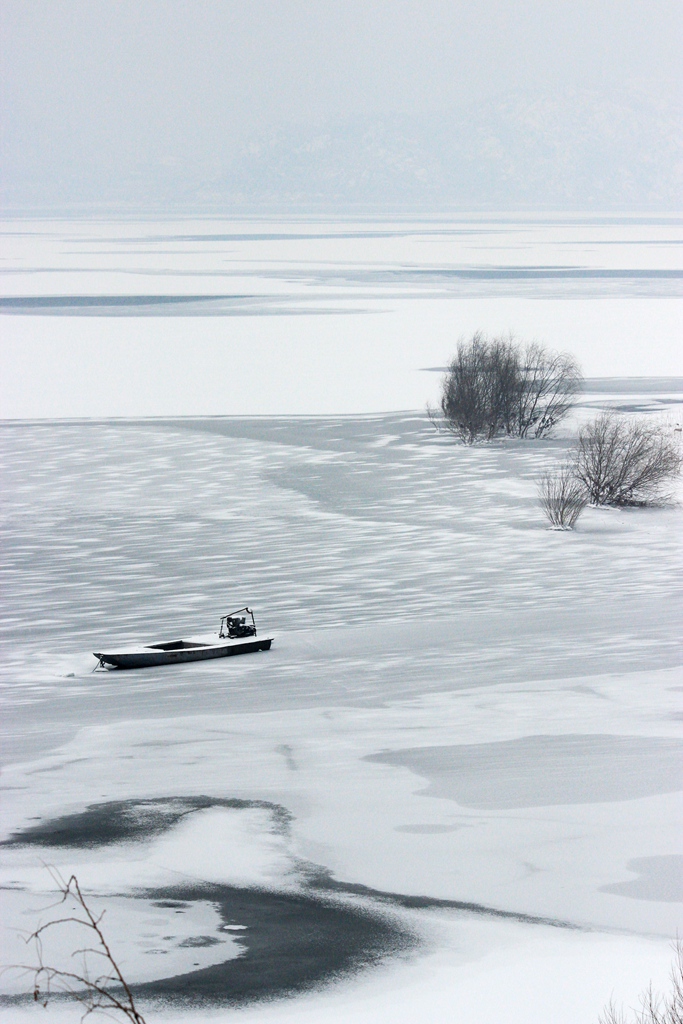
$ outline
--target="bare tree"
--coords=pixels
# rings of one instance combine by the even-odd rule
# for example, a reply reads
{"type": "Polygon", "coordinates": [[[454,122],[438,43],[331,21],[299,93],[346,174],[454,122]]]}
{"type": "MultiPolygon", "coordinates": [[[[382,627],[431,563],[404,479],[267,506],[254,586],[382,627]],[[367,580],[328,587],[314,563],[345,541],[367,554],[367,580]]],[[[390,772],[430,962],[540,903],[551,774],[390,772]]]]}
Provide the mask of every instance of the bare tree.
{"type": "Polygon", "coordinates": [[[471,444],[480,439],[490,439],[498,432],[500,425],[496,404],[499,400],[499,388],[496,381],[496,356],[491,344],[479,331],[467,343],[459,342],[455,356],[449,365],[442,387],[441,407],[445,426],[466,443],[471,444]]]}
{"type": "Polygon", "coordinates": [[[444,426],[467,444],[501,435],[542,437],[568,412],[581,385],[581,374],[572,356],[551,353],[535,342],[522,349],[511,337],[488,338],[478,331],[469,341],[461,341],[442,381],[441,411],[444,426]]]}
{"type": "MultiPolygon", "coordinates": [[[[679,940],[675,945],[676,957],[671,972],[672,991],[666,996],[660,996],[655,993],[651,985],[640,999],[640,1008],[632,1010],[631,1024],[683,1024],[683,946],[679,940]]],[[[598,1024],[629,1024],[629,1020],[623,1009],[618,1009],[612,1000],[598,1019],[598,1024]]]]}
{"type": "Polygon", "coordinates": [[[662,489],[681,471],[681,455],[680,446],[673,432],[662,425],[623,417],[610,413],[604,413],[580,430],[575,458],[575,474],[585,487],[591,504],[618,506],[660,504],[670,497],[662,489]]]}
{"type": "Polygon", "coordinates": [[[527,437],[531,432],[537,438],[546,434],[569,412],[582,385],[582,376],[577,363],[572,356],[564,353],[551,353],[537,343],[532,343],[524,350],[520,375],[519,397],[516,422],[518,436],[527,437]]]}
{"type": "Polygon", "coordinates": [[[540,479],[538,487],[540,506],[553,527],[562,530],[571,530],[588,503],[588,496],[584,486],[576,477],[573,465],[565,464],[556,469],[546,472],[540,479]]]}
{"type": "Polygon", "coordinates": [[[65,882],[57,872],[52,871],[52,876],[61,891],[61,898],[55,906],[67,906],[67,913],[40,926],[26,940],[35,944],[38,966],[27,968],[34,973],[33,999],[46,1007],[50,998],[58,994],[69,995],[84,1007],[82,1020],[97,1011],[104,1011],[136,1024],[145,1024],[145,1019],[136,1007],[133,995],[118,966],[101,928],[104,912],[96,916],[88,905],[75,875],[65,882]],[[70,923],[84,928],[85,946],[73,951],[71,956],[80,958],[79,965],[72,972],[45,963],[43,957],[43,936],[50,930],[62,928],[70,923]],[[99,965],[93,970],[93,964],[99,965]]]}

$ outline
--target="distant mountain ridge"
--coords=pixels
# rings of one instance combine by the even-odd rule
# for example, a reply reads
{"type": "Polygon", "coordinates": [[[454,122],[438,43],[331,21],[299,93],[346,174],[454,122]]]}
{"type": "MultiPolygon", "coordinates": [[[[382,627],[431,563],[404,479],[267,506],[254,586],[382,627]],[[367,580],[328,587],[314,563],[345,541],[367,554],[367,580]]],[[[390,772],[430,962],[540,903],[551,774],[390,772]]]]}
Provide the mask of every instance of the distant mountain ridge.
{"type": "Polygon", "coordinates": [[[586,90],[560,95],[512,94],[436,115],[417,117],[397,115],[329,120],[319,124],[293,125],[255,135],[237,151],[217,161],[192,152],[116,167],[91,154],[49,178],[16,173],[4,177],[8,208],[23,205],[98,204],[204,212],[316,210],[347,213],[356,210],[521,210],[678,211],[683,197],[683,108],[642,95],[610,97],[586,90]]]}
{"type": "Polygon", "coordinates": [[[683,145],[677,113],[648,104],[618,103],[584,91],[558,98],[517,95],[427,119],[400,117],[331,122],[315,128],[283,130],[261,139],[245,150],[212,185],[198,190],[199,199],[249,202],[257,198],[273,202],[443,205],[501,210],[518,208],[585,209],[680,209],[683,192],[683,145]]]}

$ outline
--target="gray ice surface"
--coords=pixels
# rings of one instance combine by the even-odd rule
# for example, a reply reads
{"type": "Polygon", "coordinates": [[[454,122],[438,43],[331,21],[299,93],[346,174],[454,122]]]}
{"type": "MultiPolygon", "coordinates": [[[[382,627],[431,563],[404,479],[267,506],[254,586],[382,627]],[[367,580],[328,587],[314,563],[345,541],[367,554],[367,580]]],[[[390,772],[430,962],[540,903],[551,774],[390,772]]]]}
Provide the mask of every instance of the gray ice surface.
{"type": "Polygon", "coordinates": [[[638,877],[632,880],[611,884],[601,887],[601,891],[640,900],[683,903],[683,856],[674,854],[634,859],[626,864],[628,870],[636,873],[638,877]]]}
{"type": "Polygon", "coordinates": [[[83,723],[214,711],[241,710],[330,704],[375,705],[392,698],[524,678],[551,678],[677,665],[679,628],[676,510],[587,511],[574,535],[548,533],[536,504],[536,475],[566,453],[568,441],[508,442],[468,450],[435,433],[422,414],[390,414],[370,417],[17,424],[0,429],[5,617],[1,626],[4,759],[22,758],[61,742],[83,723]],[[159,639],[217,628],[220,615],[249,602],[262,629],[279,634],[265,672],[262,658],[239,658],[226,677],[225,667],[188,665],[165,671],[90,674],[99,645],[159,639]]]}
{"type": "Polygon", "coordinates": [[[676,791],[683,788],[683,743],[666,738],[608,735],[535,735],[497,743],[422,747],[384,752],[369,756],[366,760],[404,767],[429,780],[429,786],[421,791],[421,795],[448,798],[464,806],[482,809],[506,809],[569,804],[600,803],[627,800],[676,791]]]}
{"type": "MultiPolygon", "coordinates": [[[[607,406],[645,413],[680,415],[680,380],[667,348],[678,336],[671,298],[680,291],[673,223],[638,225],[626,218],[616,224],[489,228],[471,222],[471,246],[421,224],[413,239],[279,240],[251,225],[262,244],[236,239],[209,249],[199,237],[160,245],[158,225],[28,226],[12,239],[3,275],[6,416],[95,415],[97,420],[6,422],[0,426],[1,528],[4,617],[0,625],[4,833],[21,830],[107,802],[202,796],[274,803],[293,815],[291,838],[199,813],[155,849],[62,850],[57,867],[117,893],[193,875],[199,882],[290,885],[305,865],[320,865],[341,883],[569,921],[592,930],[572,932],[519,924],[495,947],[495,921],[482,919],[479,939],[459,920],[441,918],[431,954],[421,960],[427,987],[415,998],[409,965],[396,965],[396,985],[376,976],[407,1021],[445,1019],[470,984],[474,1001],[462,1020],[501,1020],[480,1011],[485,994],[506,992],[505,1022],[559,1020],[538,995],[545,984],[555,1011],[559,978],[565,1024],[595,1019],[627,962],[650,965],[649,938],[627,960],[632,936],[657,935],[665,971],[680,915],[672,850],[677,848],[676,666],[680,664],[680,508],[586,511],[572,535],[550,532],[537,504],[536,480],[566,455],[578,421],[607,406]],[[478,328],[519,331],[576,353],[590,373],[664,373],[657,381],[600,381],[557,438],[540,442],[501,441],[469,450],[434,432],[423,412],[357,415],[358,410],[416,408],[437,394],[438,377],[418,370],[444,362],[459,333],[478,328]],[[221,615],[249,602],[261,629],[277,634],[269,653],[159,670],[90,673],[102,644],[160,640],[216,628],[221,615]],[[182,411],[266,411],[267,417],[168,417],[182,411]],[[284,412],[354,409],[354,416],[271,416],[274,407],[284,412]],[[122,412],[165,413],[166,419],[105,420],[122,412]],[[444,979],[442,1007],[431,1002],[436,964],[444,979]],[[534,1006],[506,1013],[521,992],[534,1006]],[[575,1005],[599,979],[588,1011],[575,1005]],[[620,953],[602,962],[605,941],[620,953]]],[[[4,879],[41,893],[46,881],[34,848],[4,850],[4,879]]],[[[302,1020],[304,1000],[269,1009],[302,1020]]],[[[362,1019],[376,1008],[362,987],[362,1019]]],[[[374,1017],[398,1019],[384,1000],[374,1017]]],[[[339,1020],[356,1019],[341,997],[339,1020]]],[[[229,223],[201,226],[230,235],[229,223]]]]}

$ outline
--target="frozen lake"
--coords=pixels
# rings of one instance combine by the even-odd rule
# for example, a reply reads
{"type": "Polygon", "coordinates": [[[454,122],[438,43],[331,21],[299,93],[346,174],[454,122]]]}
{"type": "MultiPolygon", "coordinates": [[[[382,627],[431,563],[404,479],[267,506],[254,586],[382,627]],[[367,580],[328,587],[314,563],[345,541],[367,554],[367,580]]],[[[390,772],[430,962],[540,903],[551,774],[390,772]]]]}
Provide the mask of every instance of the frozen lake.
{"type": "MultiPolygon", "coordinates": [[[[682,925],[680,822],[680,508],[586,511],[573,534],[549,532],[535,500],[538,475],[566,453],[575,424],[606,404],[670,420],[682,414],[676,353],[679,225],[633,218],[622,222],[466,223],[439,225],[26,224],[6,238],[4,382],[6,418],[0,429],[5,617],[2,623],[3,762],[2,883],[5,963],[25,959],[16,930],[30,930],[51,898],[46,863],[77,877],[102,909],[125,972],[144,989],[147,1020],[340,1023],[461,1019],[471,1024],[592,1024],[611,995],[630,1003],[649,982],[666,986],[672,938],[682,925]],[[435,433],[420,408],[438,393],[438,373],[461,332],[506,329],[576,352],[589,375],[668,377],[654,384],[592,384],[570,422],[551,441],[499,442],[468,450],[435,433]],[[100,645],[205,631],[245,602],[276,640],[271,651],[224,661],[151,670],[91,673],[100,645]]],[[[3,1019],[29,1022],[35,1008],[10,1002],[3,1019]]],[[[79,1020],[73,1007],[54,1004],[51,1020],[79,1020]]],[[[4,992],[26,991],[26,980],[7,974],[4,992]]]]}
{"type": "Polygon", "coordinates": [[[681,352],[681,217],[494,217],[482,215],[416,221],[222,220],[11,222],[4,226],[0,279],[3,344],[0,350],[0,393],[4,417],[353,414],[423,408],[438,392],[437,379],[423,369],[446,364],[461,334],[511,332],[575,354],[587,376],[683,376],[681,352]]]}

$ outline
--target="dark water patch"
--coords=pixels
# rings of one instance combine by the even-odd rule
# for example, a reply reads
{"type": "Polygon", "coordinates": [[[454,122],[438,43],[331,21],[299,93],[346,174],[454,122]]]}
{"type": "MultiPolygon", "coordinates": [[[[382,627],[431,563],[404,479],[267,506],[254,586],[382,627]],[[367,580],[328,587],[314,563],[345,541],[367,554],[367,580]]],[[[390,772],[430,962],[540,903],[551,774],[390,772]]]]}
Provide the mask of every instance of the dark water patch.
{"type": "Polygon", "coordinates": [[[53,848],[95,848],[115,843],[138,842],[156,838],[176,825],[185,817],[197,811],[218,807],[237,810],[252,809],[265,809],[271,813],[274,831],[287,831],[291,818],[290,812],[279,804],[258,800],[223,799],[204,796],[173,797],[144,800],[115,801],[91,805],[81,812],[49,820],[14,833],[0,844],[6,847],[35,846],[53,848]]]}
{"type": "MultiPolygon", "coordinates": [[[[658,396],[662,394],[676,394],[683,393],[683,377],[606,377],[602,378],[584,378],[581,385],[581,392],[595,394],[634,395],[638,394],[658,396]]],[[[448,366],[420,367],[421,372],[447,373],[449,367],[448,366]]]]}
{"type": "Polygon", "coordinates": [[[605,377],[603,378],[585,378],[582,385],[582,390],[589,393],[608,394],[648,394],[657,395],[663,393],[683,393],[683,377],[605,377]]]}
{"type": "MultiPolygon", "coordinates": [[[[136,999],[166,1003],[174,1007],[239,1005],[303,992],[379,964],[396,955],[405,955],[419,946],[419,936],[384,907],[342,895],[319,892],[282,892],[225,885],[199,885],[147,891],[139,894],[159,906],[186,906],[195,902],[212,902],[222,919],[221,932],[229,931],[241,953],[224,962],[173,976],[130,986],[136,999]]],[[[222,940],[210,934],[186,938],[179,946],[190,950],[219,944],[222,940]]],[[[33,1000],[30,995],[0,996],[0,1005],[21,1005],[33,1000]]]]}
{"type": "MultiPolygon", "coordinates": [[[[122,244],[138,243],[143,244],[164,242],[169,243],[194,243],[253,242],[328,240],[422,237],[429,236],[450,236],[495,234],[512,232],[513,228],[434,228],[427,226],[421,229],[386,229],[328,232],[258,232],[236,233],[212,233],[181,235],[166,235],[116,239],[100,239],[104,243],[109,244],[118,241],[122,244]]],[[[93,239],[83,239],[84,244],[91,244],[93,239]]],[[[82,240],[74,239],[76,243],[82,240]]]]}
{"type": "MultiPolygon", "coordinates": [[[[110,802],[90,806],[83,812],[46,821],[16,833],[0,844],[5,847],[40,846],[92,848],[116,842],[138,842],[157,837],[175,826],[183,817],[200,810],[217,807],[239,810],[255,808],[268,810],[273,815],[273,831],[287,833],[294,816],[284,806],[266,801],[198,796],[110,802]]],[[[390,892],[336,879],[326,867],[311,862],[299,861],[297,867],[300,886],[299,898],[327,899],[331,896],[361,897],[397,908],[410,909],[448,908],[477,914],[568,928],[578,927],[564,921],[504,910],[472,902],[390,892]]],[[[144,894],[156,907],[183,911],[191,901],[213,899],[207,892],[229,893],[231,910],[224,918],[223,928],[246,924],[233,907],[239,906],[241,912],[247,906],[234,894],[262,892],[256,888],[241,889],[233,886],[202,885],[199,889],[179,887],[149,891],[144,894]]],[[[435,826],[421,826],[425,830],[435,830],[435,826]]],[[[288,900],[291,896],[286,894],[281,898],[288,900]]]]}
{"type": "Polygon", "coordinates": [[[176,305],[186,303],[198,303],[236,299],[242,300],[254,297],[247,295],[95,295],[83,296],[71,295],[46,296],[0,297],[0,310],[16,311],[20,310],[35,311],[43,311],[82,308],[123,307],[135,307],[155,305],[176,305]]]}
{"type": "MultiPolygon", "coordinates": [[[[633,415],[637,413],[647,413],[656,412],[658,407],[667,403],[661,400],[646,402],[632,402],[610,404],[608,409],[612,412],[620,413],[624,415],[633,415]]],[[[680,400],[670,402],[669,404],[680,405],[680,400]]],[[[590,403],[586,403],[586,408],[595,407],[590,403]]]]}
{"type": "Polygon", "coordinates": [[[416,948],[419,940],[415,934],[378,908],[373,909],[346,899],[335,899],[321,892],[286,893],[228,886],[155,890],[153,896],[163,900],[210,901],[217,907],[225,926],[241,925],[245,929],[231,933],[243,951],[239,957],[186,974],[134,986],[134,995],[181,1004],[238,1004],[295,994],[380,963],[388,957],[416,948]]]}
{"type": "MultiPolygon", "coordinates": [[[[292,891],[203,883],[157,888],[136,893],[157,907],[181,913],[197,902],[213,904],[222,919],[216,933],[229,932],[241,952],[234,958],[196,970],[131,986],[136,998],[178,1007],[241,1005],[307,991],[385,962],[388,958],[411,953],[421,944],[419,934],[397,911],[442,909],[562,928],[576,928],[567,922],[488,907],[470,902],[388,892],[335,879],[325,867],[303,862],[298,864],[299,888],[292,891]]],[[[122,801],[90,806],[87,811],[46,822],[14,835],[5,845],[93,846],[123,840],[143,840],[173,827],[182,816],[209,807],[266,808],[273,813],[277,828],[287,829],[291,814],[282,806],[262,801],[201,797],[122,801]]],[[[188,949],[216,946],[222,941],[218,934],[204,934],[184,939],[179,945],[188,949]]],[[[26,1004],[30,995],[0,997],[0,1005],[26,1004]]]]}
{"type": "Polygon", "coordinates": [[[374,889],[365,885],[337,880],[325,868],[319,868],[309,876],[309,887],[330,893],[339,893],[364,897],[397,908],[411,910],[450,909],[477,915],[517,921],[526,924],[534,924],[572,930],[581,930],[581,926],[562,920],[501,909],[469,901],[454,900],[421,895],[398,894],[374,889]]]}
{"type": "Polygon", "coordinates": [[[520,267],[501,266],[486,268],[445,268],[402,268],[396,271],[377,272],[374,276],[376,280],[383,274],[388,280],[396,276],[402,279],[413,278],[479,280],[673,280],[683,279],[683,270],[663,268],[636,268],[614,269],[567,266],[532,266],[520,267]]]}
{"type": "Polygon", "coordinates": [[[338,296],[334,305],[326,306],[297,304],[298,296],[285,296],[280,294],[275,296],[259,295],[181,295],[105,296],[62,296],[0,297],[0,314],[13,315],[89,316],[120,317],[188,316],[195,317],[355,315],[370,312],[365,308],[345,308],[338,305],[338,296]]]}
{"type": "Polygon", "coordinates": [[[679,791],[683,787],[681,743],[676,739],[614,735],[569,735],[526,736],[515,740],[479,744],[420,747],[385,751],[365,757],[366,761],[406,768],[430,782],[418,795],[450,799],[464,806],[480,809],[503,810],[545,806],[623,801],[679,791]]]}

